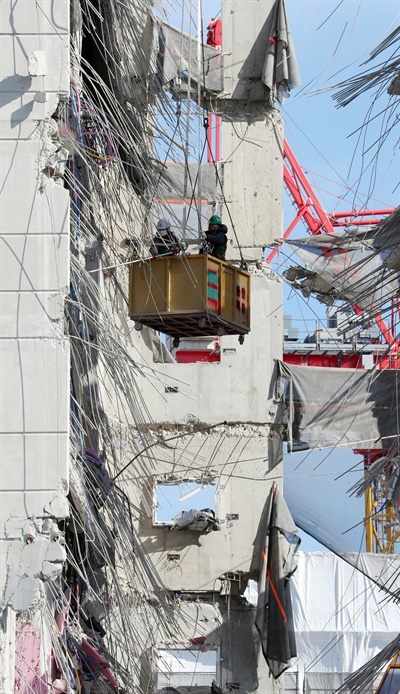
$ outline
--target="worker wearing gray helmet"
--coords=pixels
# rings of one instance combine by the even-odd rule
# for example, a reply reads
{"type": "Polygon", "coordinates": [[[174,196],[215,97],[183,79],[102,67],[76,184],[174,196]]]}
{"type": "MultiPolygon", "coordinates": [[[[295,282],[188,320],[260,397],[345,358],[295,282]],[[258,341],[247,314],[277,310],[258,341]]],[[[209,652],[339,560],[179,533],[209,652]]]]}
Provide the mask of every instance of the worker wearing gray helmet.
{"type": "Polygon", "coordinates": [[[158,221],[156,226],[157,232],[153,239],[153,244],[150,251],[153,256],[158,256],[173,255],[178,253],[183,249],[177,237],[170,227],[171,225],[168,219],[163,218],[158,221]]]}

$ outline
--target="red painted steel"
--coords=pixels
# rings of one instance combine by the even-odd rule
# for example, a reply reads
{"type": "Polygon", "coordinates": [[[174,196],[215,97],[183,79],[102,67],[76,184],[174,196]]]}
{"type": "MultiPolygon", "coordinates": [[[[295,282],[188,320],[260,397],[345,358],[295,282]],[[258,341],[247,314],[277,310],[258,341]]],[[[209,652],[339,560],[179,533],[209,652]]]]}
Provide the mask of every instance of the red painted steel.
{"type": "Polygon", "coordinates": [[[288,364],[303,366],[323,367],[332,368],[350,368],[354,369],[363,368],[362,361],[359,354],[348,355],[330,354],[315,354],[293,353],[285,353],[283,356],[283,361],[288,364]]]}
{"type": "MultiPolygon", "coordinates": [[[[354,210],[348,213],[339,213],[327,214],[323,208],[292,150],[285,138],[284,142],[283,155],[285,160],[283,172],[284,182],[292,198],[297,209],[297,213],[295,218],[284,233],[283,238],[287,239],[299,221],[303,219],[310,233],[314,235],[325,233],[335,233],[335,228],[348,225],[344,222],[342,223],[337,220],[348,217],[353,218],[356,214],[361,218],[365,216],[390,214],[394,208],[359,211],[354,210]]],[[[379,314],[374,320],[381,331],[383,339],[391,348],[392,356],[400,351],[393,333],[379,314]]],[[[267,265],[271,262],[278,250],[277,246],[270,253],[266,259],[267,265]]],[[[356,225],[375,223],[380,220],[373,219],[367,220],[360,219],[356,225]]],[[[354,307],[356,313],[362,313],[361,309],[354,307]]],[[[397,357],[395,369],[397,368],[397,357]]]]}
{"type": "Polygon", "coordinates": [[[220,352],[215,350],[179,350],[175,352],[175,358],[177,362],[182,364],[202,362],[205,363],[213,363],[220,362],[220,352]]]}

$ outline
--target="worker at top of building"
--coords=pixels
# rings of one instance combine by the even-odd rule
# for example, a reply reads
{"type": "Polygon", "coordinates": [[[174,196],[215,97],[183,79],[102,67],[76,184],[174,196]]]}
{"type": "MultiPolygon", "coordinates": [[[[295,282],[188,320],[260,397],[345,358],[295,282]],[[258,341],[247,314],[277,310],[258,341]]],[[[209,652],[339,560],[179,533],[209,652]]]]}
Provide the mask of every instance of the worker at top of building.
{"type": "Polygon", "coordinates": [[[210,219],[207,232],[205,232],[207,244],[209,244],[210,250],[210,255],[221,260],[225,260],[227,245],[227,229],[226,225],[222,224],[221,218],[217,215],[212,215],[210,219]]]}
{"type": "Polygon", "coordinates": [[[154,256],[169,255],[173,255],[178,253],[183,249],[175,233],[170,228],[171,224],[168,219],[163,218],[158,221],[156,226],[157,232],[153,239],[153,244],[149,252],[154,256]]]}

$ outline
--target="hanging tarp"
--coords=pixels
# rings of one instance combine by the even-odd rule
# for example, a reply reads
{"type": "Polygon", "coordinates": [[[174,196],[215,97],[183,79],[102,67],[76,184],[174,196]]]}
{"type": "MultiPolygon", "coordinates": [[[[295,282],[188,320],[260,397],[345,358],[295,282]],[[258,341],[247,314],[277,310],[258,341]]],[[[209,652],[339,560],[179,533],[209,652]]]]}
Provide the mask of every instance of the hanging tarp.
{"type": "Polygon", "coordinates": [[[279,372],[276,395],[281,404],[278,416],[279,422],[287,424],[287,437],[289,448],[295,444],[311,448],[319,446],[330,448],[338,445],[347,447],[390,448],[398,435],[398,391],[400,375],[397,370],[367,371],[359,369],[348,369],[296,366],[278,362],[279,372]]]}
{"type": "Polygon", "coordinates": [[[201,60],[199,64],[198,55],[197,39],[183,32],[164,22],[158,20],[159,34],[159,71],[161,83],[165,86],[167,85],[175,93],[182,96],[187,95],[189,75],[190,75],[192,98],[197,98],[197,86],[200,79],[201,89],[207,95],[217,94],[222,91],[223,86],[222,77],[222,57],[221,52],[205,44],[201,45],[201,60]]]}
{"type": "Polygon", "coordinates": [[[379,313],[390,298],[396,296],[400,289],[400,277],[399,273],[400,263],[400,214],[398,208],[384,222],[368,230],[363,229],[340,231],[330,234],[317,235],[288,242],[307,269],[299,267],[289,269],[283,273],[288,280],[306,296],[313,292],[317,293],[317,298],[326,303],[333,303],[336,299],[346,301],[363,309],[371,315],[379,313]]]}
{"type": "Polygon", "coordinates": [[[255,624],[260,636],[262,651],[274,678],[278,678],[291,664],[291,659],[296,656],[290,589],[290,579],[296,569],[295,556],[300,541],[296,527],[281,493],[273,486],[268,498],[260,527],[258,539],[262,540],[256,549],[259,549],[259,570],[258,599],[255,624]]]}
{"type": "Polygon", "coordinates": [[[284,0],[276,0],[270,15],[270,22],[267,54],[266,55],[262,75],[262,80],[269,89],[269,99],[272,106],[277,99],[281,104],[290,94],[290,89],[301,86],[301,81],[292,38],[286,14],[284,0]]]}

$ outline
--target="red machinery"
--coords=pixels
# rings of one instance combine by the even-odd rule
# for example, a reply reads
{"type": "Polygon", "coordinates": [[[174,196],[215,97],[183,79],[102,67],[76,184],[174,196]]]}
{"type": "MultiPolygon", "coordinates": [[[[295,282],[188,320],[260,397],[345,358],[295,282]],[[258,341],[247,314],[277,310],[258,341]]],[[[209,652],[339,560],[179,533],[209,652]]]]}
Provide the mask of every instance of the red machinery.
{"type": "MultiPolygon", "coordinates": [[[[386,216],[393,212],[394,208],[374,210],[354,210],[350,212],[327,214],[320,203],[300,165],[287,142],[284,141],[284,182],[297,210],[296,216],[283,235],[287,239],[299,221],[303,219],[311,234],[334,233],[336,229],[353,225],[376,225],[386,216]]],[[[387,466],[368,488],[365,494],[365,524],[366,552],[394,553],[396,543],[400,536],[392,504],[387,498],[387,481],[390,470],[390,461],[387,466]]],[[[284,361],[296,365],[354,368],[363,368],[361,355],[356,352],[348,355],[341,354],[338,346],[337,354],[320,352],[316,354],[292,353],[284,355],[284,361]]],[[[392,325],[390,329],[379,315],[375,319],[384,340],[390,347],[390,351],[382,357],[377,351],[374,359],[380,369],[399,367],[399,345],[395,337],[394,324],[398,306],[393,306],[392,325]]],[[[353,453],[364,456],[364,469],[366,476],[371,465],[379,459],[387,455],[389,451],[381,449],[355,449],[353,453]]],[[[275,247],[265,261],[269,264],[277,252],[275,247]]],[[[361,309],[354,307],[356,313],[362,313],[361,309]]]]}

